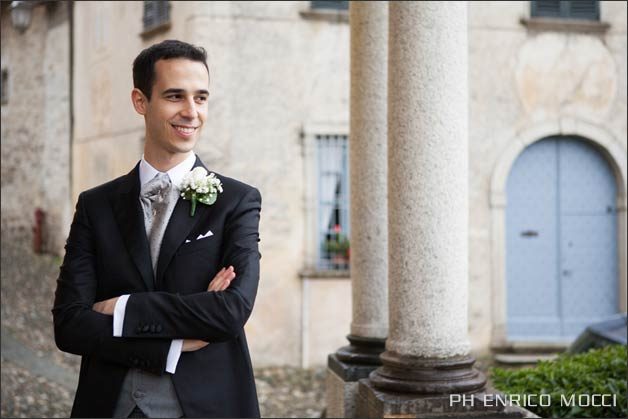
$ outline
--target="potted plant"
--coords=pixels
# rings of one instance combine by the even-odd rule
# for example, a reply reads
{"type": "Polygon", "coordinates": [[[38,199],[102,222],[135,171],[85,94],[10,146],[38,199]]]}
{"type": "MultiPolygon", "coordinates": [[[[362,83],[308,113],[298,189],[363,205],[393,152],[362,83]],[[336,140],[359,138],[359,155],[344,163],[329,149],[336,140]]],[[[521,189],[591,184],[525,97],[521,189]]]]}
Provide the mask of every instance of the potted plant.
{"type": "Polygon", "coordinates": [[[323,246],[324,250],[330,257],[334,265],[348,265],[350,254],[350,243],[348,237],[341,232],[341,228],[339,225],[335,225],[333,231],[334,231],[330,238],[325,241],[323,246]]]}

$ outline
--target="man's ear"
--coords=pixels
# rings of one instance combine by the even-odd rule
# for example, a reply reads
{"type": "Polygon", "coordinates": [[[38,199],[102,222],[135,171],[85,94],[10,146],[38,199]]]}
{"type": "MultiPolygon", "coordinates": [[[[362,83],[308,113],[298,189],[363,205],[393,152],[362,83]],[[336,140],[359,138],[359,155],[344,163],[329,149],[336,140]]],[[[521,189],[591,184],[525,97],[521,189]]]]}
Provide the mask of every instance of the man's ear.
{"type": "Polygon", "coordinates": [[[133,105],[137,113],[141,115],[145,115],[146,113],[148,100],[141,90],[134,88],[131,93],[131,97],[133,105]]]}

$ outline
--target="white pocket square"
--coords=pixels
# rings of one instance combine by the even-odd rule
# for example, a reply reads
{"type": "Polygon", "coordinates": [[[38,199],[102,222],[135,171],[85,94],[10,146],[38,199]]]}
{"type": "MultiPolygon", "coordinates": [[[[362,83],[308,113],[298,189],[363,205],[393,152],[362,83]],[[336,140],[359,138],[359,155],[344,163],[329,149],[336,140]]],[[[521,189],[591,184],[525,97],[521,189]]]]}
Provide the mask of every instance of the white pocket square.
{"type": "Polygon", "coordinates": [[[195,239],[198,240],[209,237],[213,235],[213,232],[210,230],[208,230],[208,232],[204,234],[201,234],[195,239]]]}

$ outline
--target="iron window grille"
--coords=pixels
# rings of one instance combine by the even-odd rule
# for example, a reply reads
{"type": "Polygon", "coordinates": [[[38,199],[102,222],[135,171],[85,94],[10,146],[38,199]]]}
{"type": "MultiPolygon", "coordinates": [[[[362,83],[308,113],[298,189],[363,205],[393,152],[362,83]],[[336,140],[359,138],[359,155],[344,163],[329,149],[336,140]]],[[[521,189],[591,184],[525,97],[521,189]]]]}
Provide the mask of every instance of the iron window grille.
{"type": "Polygon", "coordinates": [[[600,20],[600,12],[599,1],[580,0],[574,1],[531,1],[531,17],[546,17],[563,19],[600,20]]]}
{"type": "Polygon", "coordinates": [[[348,154],[348,135],[316,135],[317,165],[318,211],[318,218],[317,222],[318,234],[317,269],[324,270],[349,270],[350,245],[349,240],[350,235],[349,214],[349,177],[348,154]]]}
{"type": "Polygon", "coordinates": [[[2,69],[1,72],[0,98],[1,104],[7,104],[8,102],[8,70],[6,69],[2,69]]]}
{"type": "Polygon", "coordinates": [[[322,9],[345,10],[348,10],[349,5],[348,1],[321,0],[319,1],[311,1],[311,9],[319,10],[322,9]]]}
{"type": "Polygon", "coordinates": [[[166,25],[170,24],[170,5],[168,1],[143,1],[144,8],[143,17],[143,28],[144,32],[148,32],[166,25]]]}

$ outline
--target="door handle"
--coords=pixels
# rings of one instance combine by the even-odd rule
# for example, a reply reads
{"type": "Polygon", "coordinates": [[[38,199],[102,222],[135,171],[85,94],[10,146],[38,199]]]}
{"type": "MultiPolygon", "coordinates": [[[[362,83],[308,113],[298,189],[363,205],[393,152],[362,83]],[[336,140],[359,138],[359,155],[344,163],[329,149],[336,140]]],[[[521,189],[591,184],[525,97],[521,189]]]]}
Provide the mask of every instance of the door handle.
{"type": "Polygon", "coordinates": [[[536,231],[532,230],[525,230],[527,231],[523,231],[519,234],[523,237],[536,237],[540,234],[536,231]]]}

